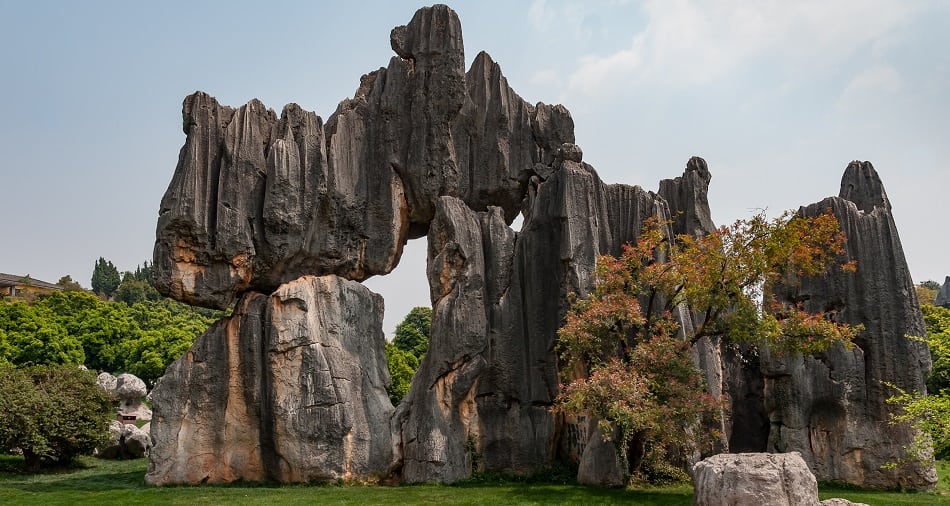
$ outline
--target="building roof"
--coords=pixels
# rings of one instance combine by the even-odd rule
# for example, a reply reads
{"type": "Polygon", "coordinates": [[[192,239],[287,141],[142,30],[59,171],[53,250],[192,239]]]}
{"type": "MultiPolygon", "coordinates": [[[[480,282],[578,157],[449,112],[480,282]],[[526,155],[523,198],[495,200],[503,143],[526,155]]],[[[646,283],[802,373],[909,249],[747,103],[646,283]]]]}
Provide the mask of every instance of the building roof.
{"type": "Polygon", "coordinates": [[[29,275],[20,275],[0,273],[0,287],[19,286],[28,285],[36,287],[54,290],[62,290],[61,286],[55,284],[29,277],[29,275]]]}

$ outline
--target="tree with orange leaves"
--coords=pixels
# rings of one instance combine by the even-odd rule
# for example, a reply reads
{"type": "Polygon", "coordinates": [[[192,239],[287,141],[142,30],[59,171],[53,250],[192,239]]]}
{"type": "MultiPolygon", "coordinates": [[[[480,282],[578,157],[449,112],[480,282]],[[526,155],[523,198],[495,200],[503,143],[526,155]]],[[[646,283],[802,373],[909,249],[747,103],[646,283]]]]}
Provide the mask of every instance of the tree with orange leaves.
{"type": "Polygon", "coordinates": [[[672,240],[667,224],[649,219],[636,244],[624,246],[620,257],[602,256],[597,261],[595,288],[588,297],[576,300],[558,334],[558,349],[562,362],[562,390],[557,400],[557,409],[568,414],[586,414],[599,420],[600,433],[613,441],[630,474],[651,482],[685,476],[681,470],[689,455],[718,439],[711,422],[719,413],[717,402],[706,391],[702,377],[690,358],[689,348],[705,336],[736,343],[764,344],[776,352],[816,353],[838,343],[849,346],[860,328],[833,322],[823,314],[808,314],[799,307],[779,306],[769,294],[768,287],[778,283],[792,283],[801,276],[816,276],[832,268],[854,271],[854,263],[836,265],[846,241],[832,213],[808,219],[788,213],[771,221],[761,213],[702,237],[682,235],[672,240]]]}

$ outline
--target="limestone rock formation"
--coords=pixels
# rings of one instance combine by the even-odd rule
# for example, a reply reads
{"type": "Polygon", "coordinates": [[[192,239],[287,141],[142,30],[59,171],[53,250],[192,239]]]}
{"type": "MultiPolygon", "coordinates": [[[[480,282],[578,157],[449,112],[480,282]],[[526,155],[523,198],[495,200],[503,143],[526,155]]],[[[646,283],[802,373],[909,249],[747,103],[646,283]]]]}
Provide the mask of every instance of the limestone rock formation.
{"type": "Polygon", "coordinates": [[[553,463],[558,445],[557,422],[550,410],[558,390],[557,359],[553,351],[558,327],[568,307],[568,293],[587,293],[591,288],[596,257],[604,253],[619,254],[622,244],[635,240],[647,216],[669,217],[667,206],[661,198],[638,187],[604,184],[590,165],[557,156],[551,163],[546,181],[536,175],[529,190],[522,233],[515,233],[506,225],[502,208],[477,213],[459,199],[445,197],[440,201],[429,234],[428,274],[433,305],[431,345],[395,420],[403,442],[403,479],[407,481],[455,481],[471,474],[469,447],[474,445],[484,470],[524,474],[553,463]]]}
{"type": "Polygon", "coordinates": [[[563,106],[529,105],[510,89],[498,65],[482,52],[465,74],[460,22],[453,10],[441,5],[419,10],[408,25],[392,30],[392,47],[398,55],[387,66],[364,76],[354,98],[343,101],[327,122],[293,104],[286,106],[279,118],[256,99],[237,109],[219,105],[214,98],[199,92],[186,98],[182,109],[186,138],[172,182],[162,199],[154,253],[154,281],[160,292],[179,300],[211,307],[225,308],[237,294],[251,289],[267,294],[283,283],[304,275],[335,274],[354,281],[389,272],[398,262],[406,238],[425,235],[440,196],[456,196],[478,211],[500,205],[509,224],[521,208],[526,187],[536,164],[550,163],[563,143],[573,142],[573,121],[563,106]]]}
{"type": "Polygon", "coordinates": [[[388,380],[381,323],[382,299],[361,285],[333,276],[304,277],[281,286],[271,297],[253,292],[242,296],[232,316],[218,322],[199,338],[188,354],[171,365],[152,393],[155,409],[151,432],[155,443],[146,480],[152,484],[274,480],[296,482],[386,475],[393,464],[393,446],[389,425],[393,409],[385,390],[388,380]]]}
{"type": "Polygon", "coordinates": [[[778,454],[752,453],[732,454],[721,454],[710,457],[693,466],[694,493],[693,505],[698,506],[751,505],[770,506],[816,506],[818,502],[818,489],[816,479],[798,452],[778,454]]]}
{"type": "Polygon", "coordinates": [[[134,415],[137,420],[151,420],[152,412],[147,405],[143,402],[147,394],[147,388],[145,382],[136,376],[128,373],[124,373],[115,378],[115,387],[112,393],[119,401],[119,405],[118,410],[120,414],[127,415],[134,415]]]}
{"type": "Polygon", "coordinates": [[[117,421],[112,421],[109,426],[110,440],[109,444],[96,450],[95,457],[106,459],[131,459],[147,457],[152,445],[147,431],[136,427],[134,424],[127,424],[117,421]]]}
{"type": "MultiPolygon", "coordinates": [[[[625,486],[629,478],[626,462],[622,461],[612,441],[605,441],[601,431],[592,423],[593,430],[581,456],[578,467],[577,480],[580,484],[619,487],[625,486]]],[[[611,434],[614,441],[620,434],[611,434]]]]}
{"type": "Polygon", "coordinates": [[[936,296],[934,301],[934,305],[941,306],[946,308],[950,308],[950,276],[947,276],[944,283],[936,296]]]}
{"type": "Polygon", "coordinates": [[[711,176],[705,160],[699,157],[693,157],[688,161],[684,174],[673,179],[660,180],[658,194],[665,199],[669,206],[673,221],[673,233],[677,235],[683,234],[697,236],[704,236],[716,230],[711,215],[708,200],[708,187],[711,180],[711,176]]]}
{"type": "MultiPolygon", "coordinates": [[[[647,217],[673,221],[670,233],[702,235],[714,230],[706,195],[711,175],[702,158],[690,158],[683,176],[661,182],[658,195],[636,186],[603,184],[574,141],[573,122],[565,107],[526,103],[508,85],[498,64],[481,52],[466,73],[460,23],[452,9],[441,5],[420,9],[408,24],[391,31],[394,53],[387,66],[364,75],[353,97],[343,101],[326,121],[292,103],[278,115],[255,99],[236,110],[199,91],[183,101],[186,141],[160,209],[153,263],[154,284],[162,293],[186,302],[220,308],[237,301],[233,315],[216,323],[172,366],[154,390],[153,448],[147,480],[151,483],[251,480],[303,481],[380,476],[398,472],[404,482],[455,481],[469,476],[475,464],[485,471],[527,474],[551,464],[564,453],[564,423],[550,411],[558,391],[556,335],[573,295],[591,291],[598,255],[619,255],[623,244],[636,241],[647,217]],[[394,269],[408,238],[428,239],[428,279],[433,310],[430,347],[398,412],[389,404],[381,322],[382,300],[356,282],[394,269]],[[525,219],[520,233],[508,227],[519,212],[525,219]]],[[[848,255],[875,267],[853,279],[836,275],[787,287],[786,300],[838,311],[838,317],[869,327],[858,349],[788,363],[766,355],[754,369],[721,357],[717,342],[703,339],[693,351],[715,396],[729,389],[731,424],[723,432],[750,434],[743,444],[803,452],[823,478],[875,484],[896,478],[877,468],[908,435],[885,426],[881,378],[915,390],[929,366],[919,346],[893,337],[920,329],[916,301],[902,302],[909,278],[879,177],[858,167],[842,186],[842,197],[829,201],[852,240],[848,255]]],[[[581,468],[594,475],[619,466],[603,441],[579,441],[581,468]]],[[[688,331],[692,316],[683,308],[678,316],[688,331]]],[[[900,475],[899,483],[912,486],[921,480],[900,475]]],[[[599,439],[596,430],[572,431],[599,439]]]]}
{"type": "Polygon", "coordinates": [[[97,377],[97,385],[105,392],[111,397],[115,397],[115,391],[117,384],[117,378],[111,374],[107,372],[101,372],[97,377]]]}
{"type": "Polygon", "coordinates": [[[888,383],[910,392],[925,392],[925,381],[932,364],[926,344],[904,336],[925,336],[925,327],[884,187],[870,162],[852,162],[844,172],[840,195],[799,209],[803,216],[814,216],[831,210],[848,239],[844,260],[857,260],[857,273],[833,270],[820,277],[789,281],[774,290],[776,297],[785,304],[801,304],[809,312],[826,312],[839,322],[865,325],[851,350],[838,346],[818,356],[776,356],[765,352],[760,368],[764,379],[764,407],[770,421],[768,451],[799,451],[820,480],[836,480],[874,488],[930,488],[937,481],[933,465],[911,465],[885,470],[880,466],[897,460],[915,435],[909,427],[888,425],[891,408],[885,400],[894,394],[888,383]]]}

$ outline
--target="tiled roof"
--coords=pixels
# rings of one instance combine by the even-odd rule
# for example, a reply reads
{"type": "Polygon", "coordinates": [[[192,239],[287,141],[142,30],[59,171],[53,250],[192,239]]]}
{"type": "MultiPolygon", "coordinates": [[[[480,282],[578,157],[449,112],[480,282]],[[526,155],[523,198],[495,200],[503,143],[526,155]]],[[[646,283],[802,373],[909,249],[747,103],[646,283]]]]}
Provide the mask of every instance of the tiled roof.
{"type": "Polygon", "coordinates": [[[56,290],[60,290],[63,288],[58,285],[28,277],[28,276],[0,273],[0,287],[4,287],[28,284],[36,287],[56,290]],[[26,279],[28,279],[28,283],[25,283],[26,279]]]}

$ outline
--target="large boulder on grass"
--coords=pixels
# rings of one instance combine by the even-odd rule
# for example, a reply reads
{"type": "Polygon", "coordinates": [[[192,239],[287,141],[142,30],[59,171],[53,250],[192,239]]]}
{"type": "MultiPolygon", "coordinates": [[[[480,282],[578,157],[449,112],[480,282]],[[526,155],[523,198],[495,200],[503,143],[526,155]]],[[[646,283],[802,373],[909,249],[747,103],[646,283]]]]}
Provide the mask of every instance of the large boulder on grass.
{"type": "Polygon", "coordinates": [[[719,454],[699,462],[693,466],[694,496],[693,505],[698,506],[754,505],[761,506],[814,506],[818,504],[817,480],[798,452],[782,454],[757,453],[719,454]]]}

